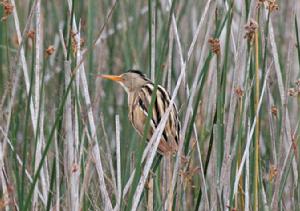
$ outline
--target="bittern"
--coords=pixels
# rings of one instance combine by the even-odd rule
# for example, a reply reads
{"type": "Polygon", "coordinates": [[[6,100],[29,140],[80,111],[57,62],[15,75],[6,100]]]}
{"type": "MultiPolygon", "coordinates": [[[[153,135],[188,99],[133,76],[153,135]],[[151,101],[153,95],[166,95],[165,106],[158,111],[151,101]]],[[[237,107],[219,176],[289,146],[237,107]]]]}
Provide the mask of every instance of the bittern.
{"type": "MultiPolygon", "coordinates": [[[[125,90],[128,95],[128,102],[129,112],[128,116],[130,121],[137,132],[142,137],[144,132],[144,127],[146,123],[149,111],[152,96],[154,88],[154,83],[138,70],[131,70],[127,72],[120,75],[100,75],[101,78],[112,80],[119,83],[125,90]]],[[[178,147],[179,136],[180,130],[180,123],[178,119],[177,109],[175,104],[173,104],[172,109],[168,117],[158,148],[158,152],[163,155],[171,154],[177,151],[178,147]]],[[[162,86],[158,85],[156,93],[156,99],[152,111],[152,117],[150,121],[150,127],[149,131],[147,135],[147,141],[150,140],[156,128],[159,124],[163,115],[166,111],[170,103],[170,95],[162,86]]]]}

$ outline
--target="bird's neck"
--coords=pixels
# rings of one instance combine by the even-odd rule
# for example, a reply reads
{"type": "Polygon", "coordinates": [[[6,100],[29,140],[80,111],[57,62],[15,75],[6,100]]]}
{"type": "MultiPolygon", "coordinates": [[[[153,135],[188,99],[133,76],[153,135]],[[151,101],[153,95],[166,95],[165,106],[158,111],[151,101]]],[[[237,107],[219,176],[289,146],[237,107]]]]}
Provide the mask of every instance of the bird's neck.
{"type": "Polygon", "coordinates": [[[134,94],[132,93],[128,93],[128,104],[131,105],[132,105],[134,98],[134,94]]]}
{"type": "Polygon", "coordinates": [[[129,92],[127,93],[128,95],[128,104],[129,114],[131,114],[132,113],[133,105],[135,102],[134,101],[135,97],[135,93],[133,92],[129,92]]]}

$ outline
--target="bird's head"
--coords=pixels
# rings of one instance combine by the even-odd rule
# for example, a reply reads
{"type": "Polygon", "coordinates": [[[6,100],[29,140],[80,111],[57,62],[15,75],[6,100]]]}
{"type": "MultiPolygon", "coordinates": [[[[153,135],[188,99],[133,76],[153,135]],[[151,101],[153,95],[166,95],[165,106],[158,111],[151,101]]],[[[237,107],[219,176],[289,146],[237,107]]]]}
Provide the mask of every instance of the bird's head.
{"type": "Polygon", "coordinates": [[[127,72],[120,75],[100,75],[101,78],[112,80],[119,83],[125,89],[127,93],[136,91],[137,90],[138,90],[144,85],[150,82],[150,80],[143,74],[140,71],[136,70],[131,70],[127,72]]]}

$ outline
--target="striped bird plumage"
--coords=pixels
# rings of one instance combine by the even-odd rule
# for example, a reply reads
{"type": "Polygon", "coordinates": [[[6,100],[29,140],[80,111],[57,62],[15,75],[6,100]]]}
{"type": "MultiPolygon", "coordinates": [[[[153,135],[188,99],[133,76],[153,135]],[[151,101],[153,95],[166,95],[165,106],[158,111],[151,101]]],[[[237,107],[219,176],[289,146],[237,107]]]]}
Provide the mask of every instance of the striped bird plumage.
{"type": "MultiPolygon", "coordinates": [[[[154,90],[154,84],[143,74],[139,71],[135,70],[130,70],[130,71],[121,75],[115,77],[121,77],[116,80],[123,86],[126,91],[128,95],[128,102],[129,112],[128,117],[134,127],[140,136],[143,136],[144,129],[147,119],[151,102],[152,95],[154,90]]],[[[164,155],[167,154],[176,152],[178,148],[179,137],[180,131],[180,123],[178,118],[177,109],[175,104],[173,104],[160,141],[158,148],[158,152],[164,155]]],[[[156,92],[156,99],[154,105],[152,109],[152,117],[150,121],[150,126],[151,126],[147,135],[147,140],[150,140],[155,130],[159,124],[163,115],[166,111],[169,106],[170,102],[170,95],[162,86],[158,85],[156,92]]],[[[103,78],[113,79],[109,76],[103,76],[103,78]]]]}

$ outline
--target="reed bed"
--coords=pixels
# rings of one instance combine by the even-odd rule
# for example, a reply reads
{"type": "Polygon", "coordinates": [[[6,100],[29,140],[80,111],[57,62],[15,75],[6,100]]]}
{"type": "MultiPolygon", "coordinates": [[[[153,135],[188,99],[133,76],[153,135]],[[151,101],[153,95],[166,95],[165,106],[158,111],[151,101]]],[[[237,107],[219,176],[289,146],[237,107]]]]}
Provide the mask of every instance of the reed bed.
{"type": "MultiPolygon", "coordinates": [[[[150,1],[68,0],[61,1],[21,0],[0,0],[0,7],[0,210],[7,210],[179,210],[300,210],[300,176],[299,144],[300,98],[300,5],[300,1],[252,0],[236,1],[199,0],[195,1],[163,0],[150,1]],[[100,79],[98,74],[120,74],[130,69],[139,69],[154,81],[155,86],[161,84],[169,91],[172,103],[177,105],[181,122],[181,131],[178,152],[169,161],[155,153],[170,110],[163,116],[149,143],[135,132],[128,119],[127,95],[120,86],[100,79]]],[[[149,127],[149,118],[145,128],[149,127]]]]}

